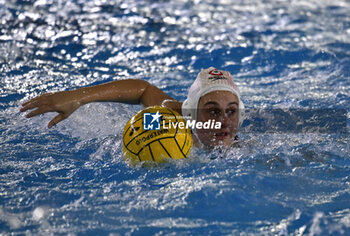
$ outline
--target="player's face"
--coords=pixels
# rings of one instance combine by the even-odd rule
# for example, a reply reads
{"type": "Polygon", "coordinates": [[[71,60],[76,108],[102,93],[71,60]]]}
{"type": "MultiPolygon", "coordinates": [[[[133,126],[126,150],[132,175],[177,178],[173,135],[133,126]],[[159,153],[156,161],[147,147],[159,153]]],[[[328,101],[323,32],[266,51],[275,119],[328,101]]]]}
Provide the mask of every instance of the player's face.
{"type": "Polygon", "coordinates": [[[197,133],[198,137],[203,144],[208,147],[213,147],[217,145],[221,145],[228,146],[232,143],[236,134],[239,118],[239,102],[238,97],[234,94],[228,91],[213,91],[203,96],[199,101],[197,115],[197,121],[205,122],[209,120],[213,120],[221,122],[221,129],[197,129],[197,133]]]}

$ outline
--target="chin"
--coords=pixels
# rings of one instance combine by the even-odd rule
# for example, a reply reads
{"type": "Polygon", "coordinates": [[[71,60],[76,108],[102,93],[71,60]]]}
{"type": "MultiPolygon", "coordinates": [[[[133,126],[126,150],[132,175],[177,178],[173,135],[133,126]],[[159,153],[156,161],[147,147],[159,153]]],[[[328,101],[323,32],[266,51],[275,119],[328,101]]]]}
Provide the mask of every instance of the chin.
{"type": "Polygon", "coordinates": [[[234,139],[235,138],[230,136],[226,137],[220,137],[219,139],[214,136],[210,138],[205,140],[202,139],[201,142],[208,148],[213,148],[217,146],[222,146],[227,147],[231,146],[232,143],[234,139]]]}
{"type": "Polygon", "coordinates": [[[220,140],[216,140],[212,142],[212,145],[215,146],[222,146],[229,147],[231,144],[233,140],[233,138],[225,138],[227,139],[220,140]]]}

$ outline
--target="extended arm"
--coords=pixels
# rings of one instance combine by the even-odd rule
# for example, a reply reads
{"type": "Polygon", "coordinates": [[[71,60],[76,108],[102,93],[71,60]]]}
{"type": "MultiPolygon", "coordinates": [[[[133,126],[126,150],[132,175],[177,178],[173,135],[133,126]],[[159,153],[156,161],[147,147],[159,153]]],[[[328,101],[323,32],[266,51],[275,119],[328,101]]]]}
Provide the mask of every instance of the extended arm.
{"type": "Polygon", "coordinates": [[[31,109],[36,109],[27,114],[27,118],[42,114],[49,112],[58,112],[59,114],[50,121],[48,125],[49,128],[61,121],[65,119],[81,106],[88,103],[106,101],[119,102],[131,104],[141,104],[145,106],[162,105],[164,103],[175,105],[173,108],[177,109],[181,104],[167,95],[161,90],[146,81],[134,79],[129,79],[127,80],[123,80],[115,81],[99,85],[76,89],[76,90],[45,94],[30,100],[22,105],[21,112],[24,112],[31,109]]]}

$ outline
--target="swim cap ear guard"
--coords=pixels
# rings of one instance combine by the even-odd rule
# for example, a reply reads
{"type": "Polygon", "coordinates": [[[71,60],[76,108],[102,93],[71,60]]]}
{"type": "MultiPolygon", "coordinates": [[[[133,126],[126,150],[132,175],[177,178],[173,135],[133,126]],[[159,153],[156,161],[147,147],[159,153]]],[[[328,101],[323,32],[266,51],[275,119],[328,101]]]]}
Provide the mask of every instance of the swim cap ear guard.
{"type": "Polygon", "coordinates": [[[237,96],[239,101],[239,116],[238,129],[242,125],[245,115],[245,110],[243,102],[241,101],[240,94],[238,89],[234,83],[232,75],[229,72],[215,69],[214,67],[210,67],[201,71],[194,82],[190,87],[187,99],[183,102],[182,107],[182,115],[187,119],[197,120],[197,110],[199,101],[201,97],[211,92],[216,91],[227,91],[231,92],[237,96]]]}

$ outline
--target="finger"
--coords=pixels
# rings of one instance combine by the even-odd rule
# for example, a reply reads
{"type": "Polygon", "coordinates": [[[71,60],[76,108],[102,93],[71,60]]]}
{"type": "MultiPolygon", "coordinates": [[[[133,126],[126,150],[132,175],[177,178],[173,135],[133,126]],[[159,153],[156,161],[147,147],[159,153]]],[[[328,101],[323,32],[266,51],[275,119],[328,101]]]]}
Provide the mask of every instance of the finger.
{"type": "Polygon", "coordinates": [[[31,108],[26,107],[22,107],[20,110],[20,112],[24,112],[30,109],[31,108]]]}
{"type": "Polygon", "coordinates": [[[41,95],[32,99],[28,101],[23,103],[22,106],[22,107],[21,111],[25,111],[29,109],[32,109],[36,107],[42,103],[45,99],[42,99],[49,96],[53,94],[51,93],[47,93],[42,95],[41,95]]]}
{"type": "Polygon", "coordinates": [[[35,100],[39,97],[35,97],[31,99],[30,99],[23,103],[22,102],[22,106],[24,106],[33,101],[34,100],[35,100]]]}
{"type": "Polygon", "coordinates": [[[45,106],[42,106],[37,109],[27,114],[26,117],[29,118],[42,114],[52,111],[50,110],[45,106]]]}
{"type": "Polygon", "coordinates": [[[27,101],[23,103],[22,102],[22,106],[25,106],[37,98],[33,98],[33,99],[27,101]]]}
{"type": "Polygon", "coordinates": [[[22,104],[22,108],[19,110],[22,112],[26,111],[30,109],[32,109],[36,107],[38,107],[39,103],[40,102],[36,99],[34,100],[34,99],[27,102],[22,104]]]}
{"type": "Polygon", "coordinates": [[[51,120],[48,125],[48,128],[50,128],[63,120],[66,119],[67,116],[66,116],[62,113],[58,115],[51,120]]]}
{"type": "Polygon", "coordinates": [[[43,99],[41,98],[48,96],[46,95],[50,95],[50,93],[46,93],[48,94],[42,94],[44,95],[37,96],[23,103],[22,106],[25,106],[29,104],[37,101],[43,99]]]}

